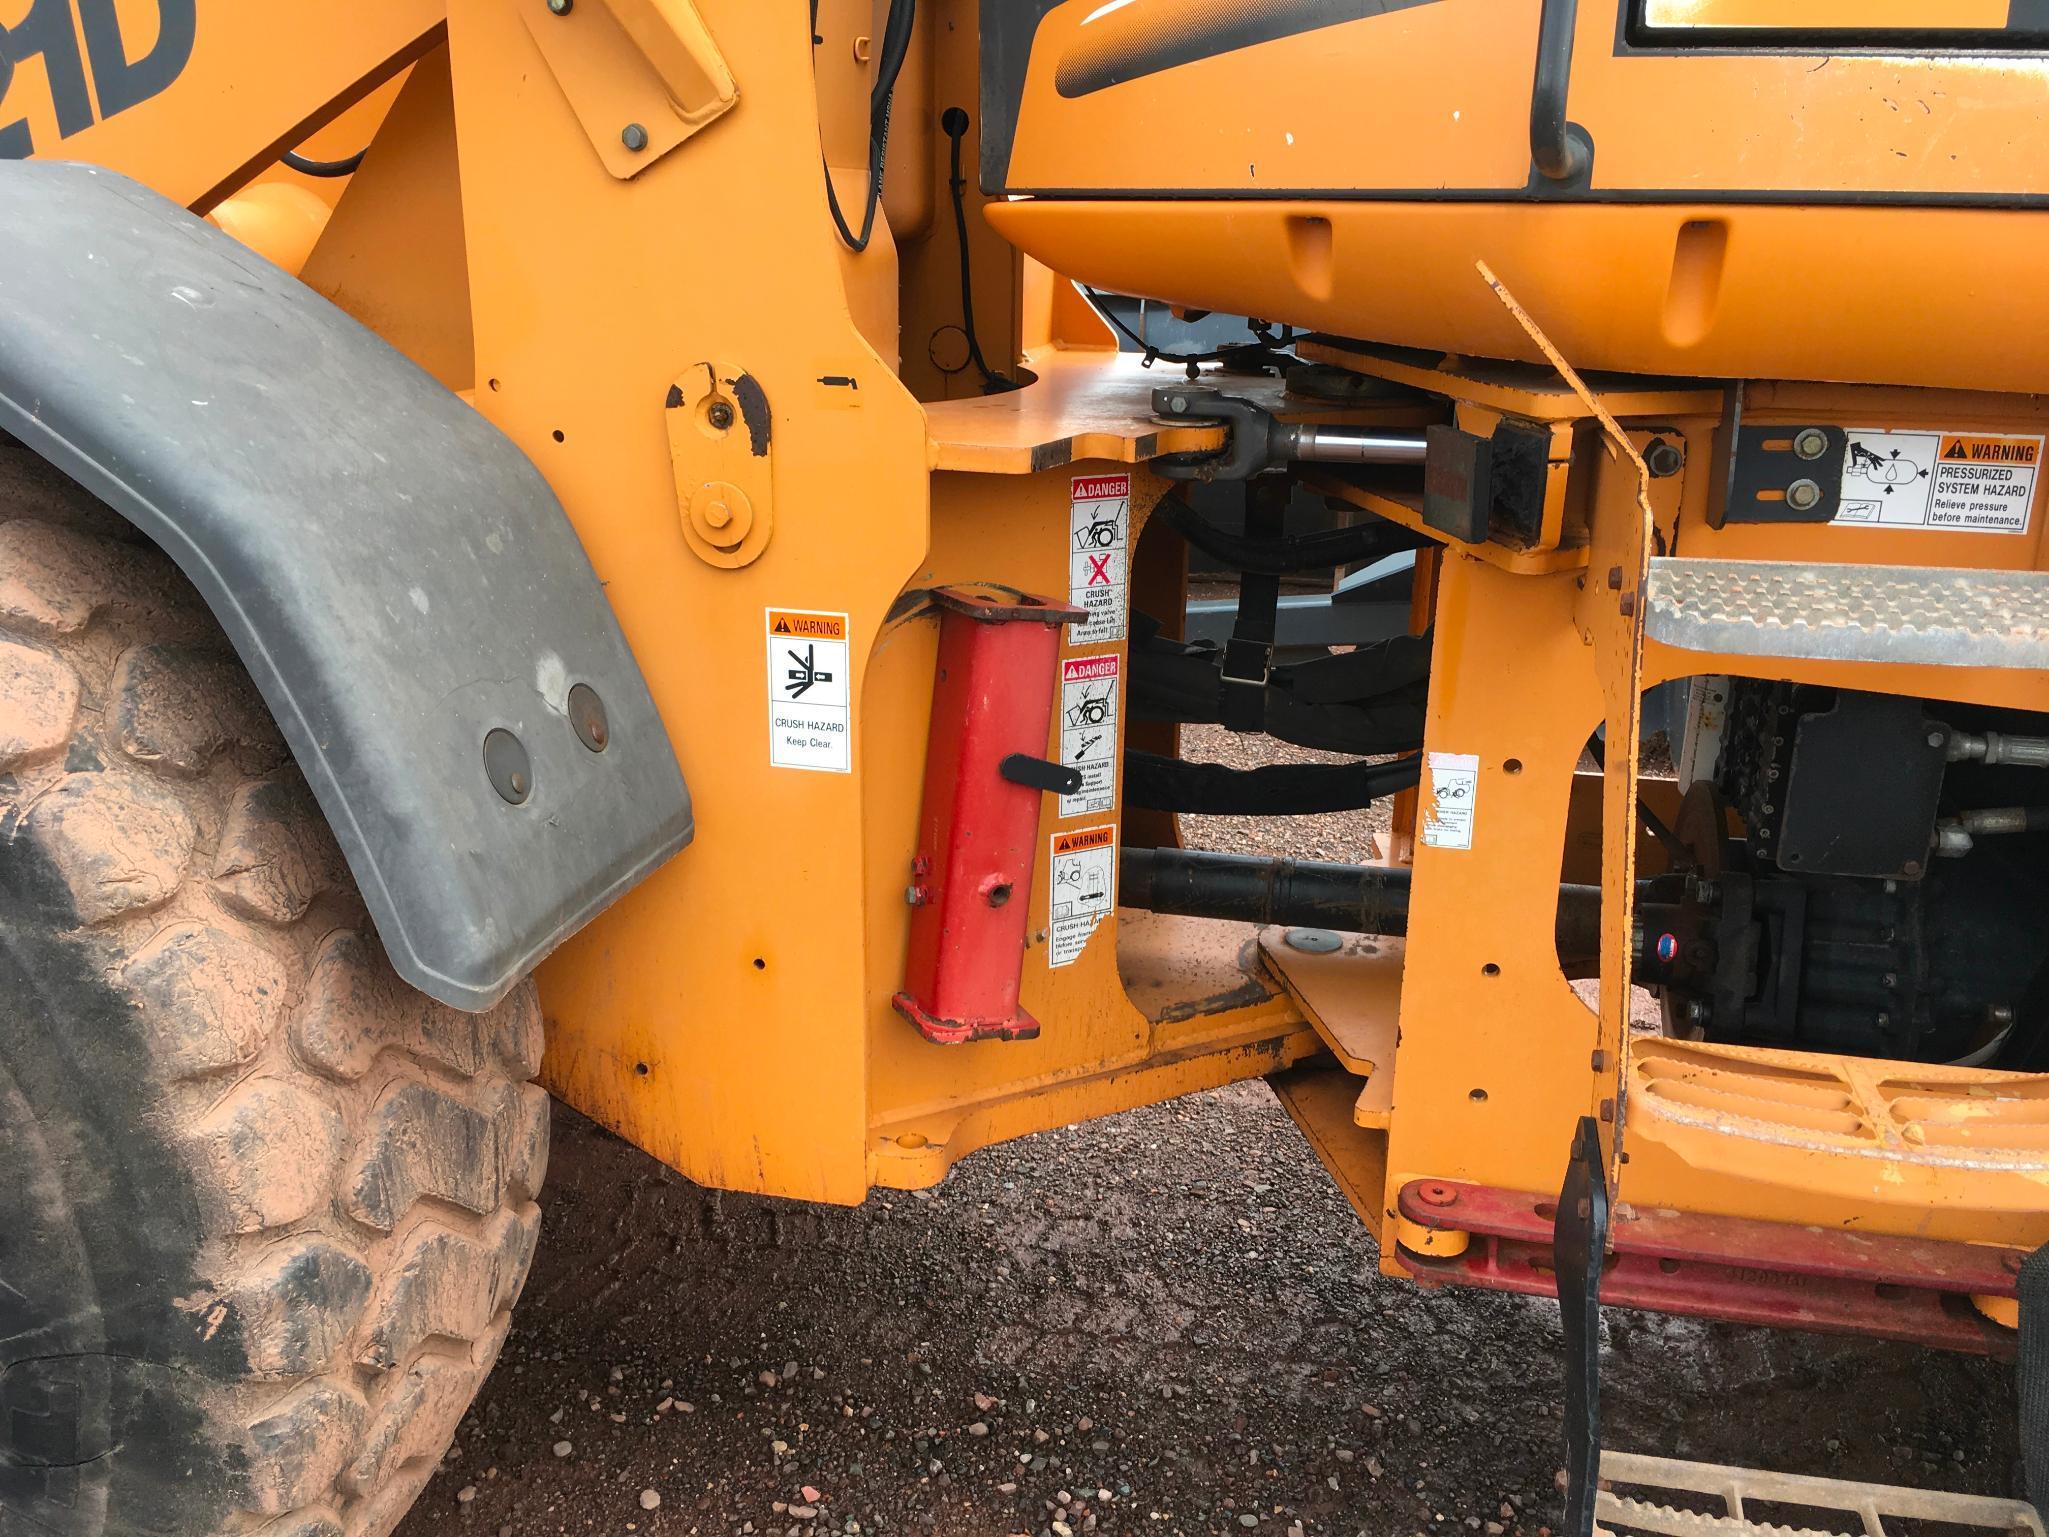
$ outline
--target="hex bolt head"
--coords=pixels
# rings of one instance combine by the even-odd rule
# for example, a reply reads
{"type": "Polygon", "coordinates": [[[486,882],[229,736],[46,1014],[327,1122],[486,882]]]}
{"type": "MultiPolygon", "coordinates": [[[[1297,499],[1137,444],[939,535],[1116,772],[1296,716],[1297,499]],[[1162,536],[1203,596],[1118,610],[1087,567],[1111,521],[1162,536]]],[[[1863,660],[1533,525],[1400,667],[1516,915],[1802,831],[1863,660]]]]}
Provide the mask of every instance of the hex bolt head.
{"type": "Polygon", "coordinates": [[[1793,440],[1794,453],[1803,460],[1818,460],[1826,453],[1828,445],[1828,435],[1819,428],[1807,428],[1798,433],[1793,440]]]}
{"type": "Polygon", "coordinates": [[[1684,466],[1684,453],[1675,445],[1660,438],[1649,443],[1644,452],[1645,466],[1653,478],[1667,478],[1678,473],[1684,466]]]}
{"type": "Polygon", "coordinates": [[[572,687],[567,697],[567,711],[572,728],[585,747],[595,753],[604,752],[609,743],[609,727],[607,715],[601,698],[588,684],[579,683],[572,687]]]}
{"type": "Polygon", "coordinates": [[[734,424],[736,414],[731,403],[723,400],[712,401],[707,410],[707,420],[711,426],[720,431],[728,430],[734,424]]]}
{"type": "Polygon", "coordinates": [[[1787,505],[1797,511],[1804,512],[1812,510],[1820,504],[1823,494],[1819,485],[1811,479],[1800,479],[1788,486],[1785,495],[1787,505]]]}
{"type": "Polygon", "coordinates": [[[574,7],[574,0],[546,0],[547,8],[552,14],[558,17],[568,16],[574,7]]]}
{"type": "Polygon", "coordinates": [[[621,142],[630,151],[638,153],[647,147],[649,140],[648,132],[644,126],[636,122],[627,124],[621,132],[621,142]]]}
{"type": "Polygon", "coordinates": [[[522,805],[530,796],[532,784],[532,764],[526,748],[512,732],[501,727],[490,730],[484,739],[482,753],[487,778],[501,799],[512,805],[522,805]]]}

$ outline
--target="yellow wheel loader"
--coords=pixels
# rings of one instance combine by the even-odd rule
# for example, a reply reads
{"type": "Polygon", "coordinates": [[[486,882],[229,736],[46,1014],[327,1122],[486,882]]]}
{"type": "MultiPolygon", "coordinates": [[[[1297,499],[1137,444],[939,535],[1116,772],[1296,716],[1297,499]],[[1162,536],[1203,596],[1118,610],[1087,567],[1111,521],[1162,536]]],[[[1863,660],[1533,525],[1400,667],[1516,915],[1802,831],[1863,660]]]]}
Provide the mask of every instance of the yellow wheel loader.
{"type": "Polygon", "coordinates": [[[1564,1533],[1822,1528],[2042,1530],[2029,1505],[1601,1452],[1598,1336],[1603,1306],[1876,1336],[2015,1359],[2031,1492],[2049,1498],[2049,286],[2049,9],[2019,0],[0,0],[0,1532],[383,1537],[420,1489],[501,1344],[534,1247],[552,1094],[704,1185],[832,1203],[935,1184],[977,1147],[1232,1081],[1266,1077],[1377,1239],[1389,1274],[1559,1298],[1566,1360],[1564,1533]],[[1281,818],[1384,802],[1393,828],[1339,862],[1307,863],[1187,847],[1183,814],[1281,818]],[[1243,770],[1182,753],[1196,723],[1326,751],[1324,760],[1243,770]]]}

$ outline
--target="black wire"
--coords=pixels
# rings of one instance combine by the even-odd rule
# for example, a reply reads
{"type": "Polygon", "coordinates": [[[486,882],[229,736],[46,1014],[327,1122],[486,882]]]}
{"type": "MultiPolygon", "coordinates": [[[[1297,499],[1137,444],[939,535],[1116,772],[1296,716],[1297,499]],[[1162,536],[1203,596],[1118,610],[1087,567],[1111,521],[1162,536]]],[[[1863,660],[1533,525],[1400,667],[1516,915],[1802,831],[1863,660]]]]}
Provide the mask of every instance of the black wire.
{"type": "Polygon", "coordinates": [[[965,206],[965,181],[962,171],[963,141],[970,121],[966,112],[957,106],[948,108],[942,115],[941,126],[950,139],[950,172],[949,187],[959,250],[962,323],[971,362],[983,378],[985,393],[996,393],[1019,388],[1018,382],[993,370],[986,360],[979,344],[974,317],[972,291],[972,266],[965,206]]]}
{"type": "MultiPolygon", "coordinates": [[[[1150,367],[1157,361],[1190,366],[1217,361],[1248,344],[1242,343],[1201,353],[1179,354],[1163,352],[1129,327],[1110,306],[1108,296],[1098,289],[1082,284],[1082,290],[1091,300],[1104,319],[1143,352],[1142,366],[1150,367]]],[[[1283,326],[1283,335],[1277,338],[1257,324],[1248,321],[1248,328],[1257,344],[1278,348],[1291,345],[1300,335],[1291,327],[1283,326]]]]}
{"type": "Polygon", "coordinates": [[[291,169],[305,175],[322,178],[338,178],[350,175],[359,168],[367,152],[367,148],[342,159],[329,161],[311,159],[292,152],[286,152],[282,157],[283,163],[291,169]]]}
{"type": "MultiPolygon", "coordinates": [[[[875,82],[871,92],[869,130],[868,185],[859,236],[851,230],[839,203],[828,166],[825,173],[828,207],[842,240],[856,253],[865,251],[871,240],[882,190],[894,89],[907,55],[915,14],[915,0],[892,0],[883,35],[875,82]]],[[[816,45],[819,0],[811,0],[811,31],[816,45]]]]}

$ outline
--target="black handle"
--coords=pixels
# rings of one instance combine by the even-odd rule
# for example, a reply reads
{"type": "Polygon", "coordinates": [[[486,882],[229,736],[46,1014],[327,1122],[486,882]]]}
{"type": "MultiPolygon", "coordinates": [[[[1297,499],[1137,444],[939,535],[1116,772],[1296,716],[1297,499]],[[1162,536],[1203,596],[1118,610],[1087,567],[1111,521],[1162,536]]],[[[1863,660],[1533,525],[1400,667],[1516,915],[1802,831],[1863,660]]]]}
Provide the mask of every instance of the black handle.
{"type": "Polygon", "coordinates": [[[1072,795],[1082,788],[1084,776],[1081,771],[1023,753],[1013,753],[999,763],[999,774],[1008,781],[1043,792],[1072,795]]]}
{"type": "Polygon", "coordinates": [[[1578,0],[1544,0],[1541,12],[1530,120],[1531,158],[1541,174],[1552,181],[1570,181],[1586,174],[1588,157],[1585,146],[1569,133],[1567,106],[1578,0]]]}

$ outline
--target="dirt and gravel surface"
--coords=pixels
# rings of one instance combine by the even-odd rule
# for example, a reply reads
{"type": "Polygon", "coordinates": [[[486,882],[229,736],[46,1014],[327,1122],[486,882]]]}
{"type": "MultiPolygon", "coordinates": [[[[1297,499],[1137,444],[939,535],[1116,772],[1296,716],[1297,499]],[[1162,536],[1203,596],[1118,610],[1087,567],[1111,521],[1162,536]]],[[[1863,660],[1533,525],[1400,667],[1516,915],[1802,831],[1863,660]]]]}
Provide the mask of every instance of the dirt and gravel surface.
{"type": "MultiPolygon", "coordinates": [[[[1253,1082],[981,1152],[929,1194],[880,1193],[853,1211],[704,1192],[559,1106],[539,1258],[499,1366],[401,1537],[602,1533],[962,1537],[1217,1534],[1545,1537],[1557,1514],[1561,1385],[1557,1306],[1537,1299],[1427,1291],[1379,1275],[1376,1247],[1264,1085],[1253,1082]]],[[[2001,1366],[1902,1347],[1609,1313],[1603,1338],[1609,1445],[1715,1460],[1988,1493],[2018,1492],[2010,1374],[2001,1366]]],[[[1355,858],[1369,817],[1301,818],[1287,847],[1300,857],[1355,858]]],[[[1251,828],[1209,818],[1189,831],[1208,847],[1247,848],[1251,828]]],[[[1194,754],[1226,758],[1240,744],[1190,734],[1194,754]]]]}

